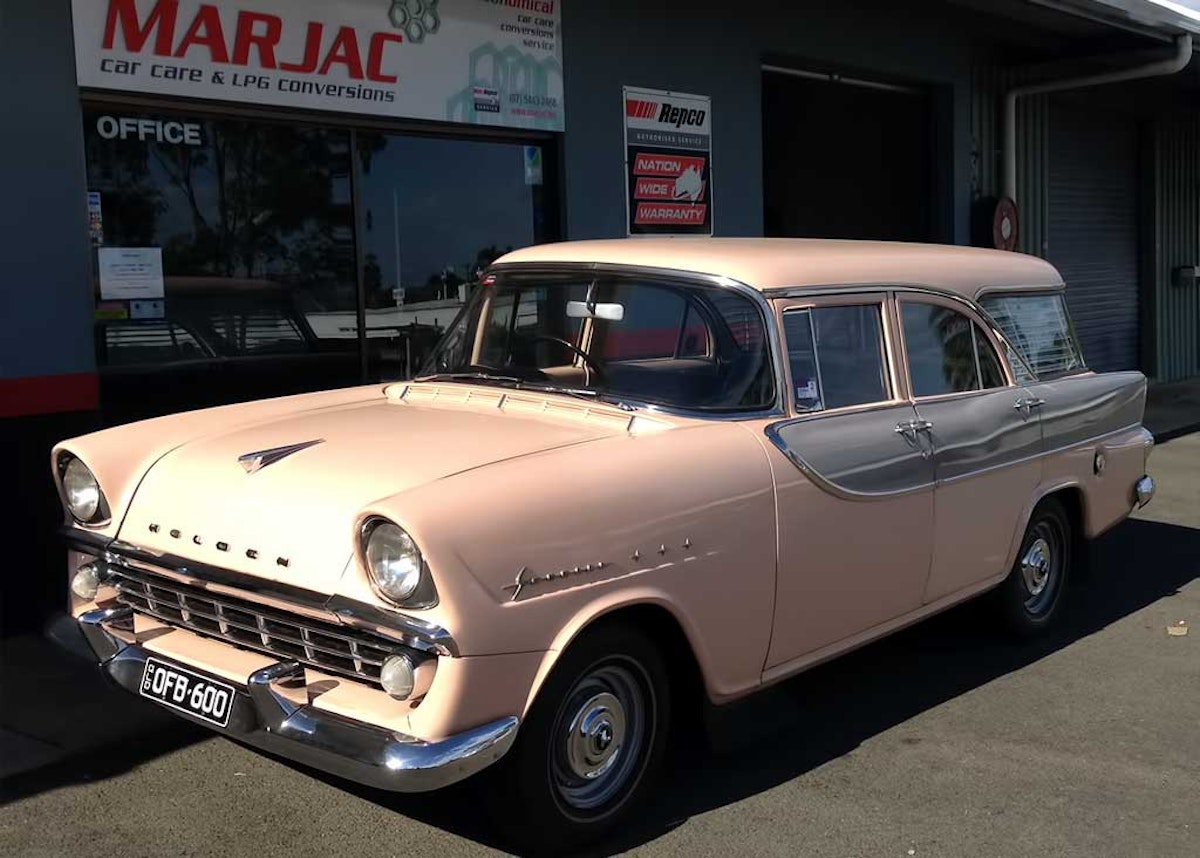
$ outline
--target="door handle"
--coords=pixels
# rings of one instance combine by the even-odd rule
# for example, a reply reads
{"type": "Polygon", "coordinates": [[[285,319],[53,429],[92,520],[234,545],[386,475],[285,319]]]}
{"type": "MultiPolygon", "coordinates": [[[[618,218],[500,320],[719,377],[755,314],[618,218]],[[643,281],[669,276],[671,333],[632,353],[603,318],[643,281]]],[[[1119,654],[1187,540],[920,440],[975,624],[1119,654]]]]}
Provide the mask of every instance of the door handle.
{"type": "Polygon", "coordinates": [[[898,423],[894,431],[914,440],[917,432],[929,432],[932,428],[933,424],[929,421],[925,420],[912,420],[904,422],[898,423]]]}
{"type": "Polygon", "coordinates": [[[1018,398],[1014,404],[1014,409],[1019,411],[1028,416],[1033,408],[1037,408],[1045,404],[1045,400],[1037,397],[1029,397],[1027,398],[1018,398]]]}

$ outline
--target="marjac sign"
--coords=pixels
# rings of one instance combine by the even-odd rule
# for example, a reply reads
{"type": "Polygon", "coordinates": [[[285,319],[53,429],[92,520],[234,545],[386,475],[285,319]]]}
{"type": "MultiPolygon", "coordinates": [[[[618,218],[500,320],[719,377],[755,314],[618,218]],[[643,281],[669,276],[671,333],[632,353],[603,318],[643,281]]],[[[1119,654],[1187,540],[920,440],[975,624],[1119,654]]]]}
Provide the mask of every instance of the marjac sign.
{"type": "Polygon", "coordinates": [[[563,128],[563,96],[559,4],[556,0],[240,0],[204,3],[197,0],[73,0],[78,83],[83,87],[390,116],[556,130],[563,128]]]}

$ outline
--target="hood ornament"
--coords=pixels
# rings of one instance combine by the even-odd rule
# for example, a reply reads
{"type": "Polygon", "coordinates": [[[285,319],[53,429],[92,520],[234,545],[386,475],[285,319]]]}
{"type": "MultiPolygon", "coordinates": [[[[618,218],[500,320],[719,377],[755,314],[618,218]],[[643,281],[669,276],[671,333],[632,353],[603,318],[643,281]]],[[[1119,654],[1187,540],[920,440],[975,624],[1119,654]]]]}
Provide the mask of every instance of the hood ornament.
{"type": "Polygon", "coordinates": [[[296,444],[244,454],[238,457],[238,462],[248,474],[252,474],[293,454],[324,442],[324,439],[317,439],[296,444]]]}

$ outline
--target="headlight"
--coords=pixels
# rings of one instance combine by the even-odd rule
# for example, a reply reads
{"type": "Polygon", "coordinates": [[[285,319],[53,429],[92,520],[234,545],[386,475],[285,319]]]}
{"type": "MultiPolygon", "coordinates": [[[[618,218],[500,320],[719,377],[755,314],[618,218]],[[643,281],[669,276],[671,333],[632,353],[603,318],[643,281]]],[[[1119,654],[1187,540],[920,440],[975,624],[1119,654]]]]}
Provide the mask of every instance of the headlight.
{"type": "Polygon", "coordinates": [[[382,519],[373,519],[364,526],[364,554],[367,571],[377,592],[387,600],[401,607],[426,608],[436,604],[436,595],[419,550],[409,535],[399,526],[382,519]]]}
{"type": "Polygon", "coordinates": [[[104,516],[104,500],[98,482],[88,467],[78,458],[70,457],[62,472],[62,482],[64,493],[69,511],[81,523],[92,523],[104,516]]]}

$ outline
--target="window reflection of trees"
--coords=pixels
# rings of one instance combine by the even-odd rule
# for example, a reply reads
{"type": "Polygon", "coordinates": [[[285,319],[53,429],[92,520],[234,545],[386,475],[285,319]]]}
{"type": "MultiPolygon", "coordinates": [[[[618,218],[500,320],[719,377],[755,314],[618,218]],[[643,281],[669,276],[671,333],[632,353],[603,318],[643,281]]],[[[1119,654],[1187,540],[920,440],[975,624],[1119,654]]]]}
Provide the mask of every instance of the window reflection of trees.
{"type": "Polygon", "coordinates": [[[975,358],[970,319],[951,309],[935,305],[929,305],[929,324],[931,329],[935,331],[943,346],[943,376],[950,390],[955,391],[971,390],[977,388],[975,358]]]}
{"type": "Polygon", "coordinates": [[[210,123],[210,145],[193,147],[151,143],[151,154],[170,182],[184,194],[191,215],[193,234],[172,236],[164,245],[164,265],[174,273],[204,273],[235,277],[269,277],[293,280],[342,280],[351,285],[353,250],[348,192],[335,193],[335,180],[347,180],[349,168],[346,134],[321,130],[237,122],[210,123]],[[215,212],[201,203],[201,193],[215,196],[215,212]]]}
{"type": "Polygon", "coordinates": [[[203,276],[274,279],[303,289],[307,302],[319,309],[352,309],[355,301],[352,214],[349,190],[349,137],[348,132],[225,120],[205,123],[205,145],[192,146],[150,141],[89,139],[89,185],[104,192],[107,243],[121,245],[161,246],[166,276],[203,276]]]}

